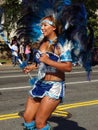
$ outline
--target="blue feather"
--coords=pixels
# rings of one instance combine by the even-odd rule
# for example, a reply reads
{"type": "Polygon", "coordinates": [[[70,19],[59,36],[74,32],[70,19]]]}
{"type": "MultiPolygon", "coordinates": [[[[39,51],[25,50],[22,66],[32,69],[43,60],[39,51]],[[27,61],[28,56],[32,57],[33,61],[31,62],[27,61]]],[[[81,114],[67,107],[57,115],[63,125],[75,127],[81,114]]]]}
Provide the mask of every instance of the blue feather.
{"type": "Polygon", "coordinates": [[[86,9],[83,3],[79,3],[77,4],[72,4],[68,6],[65,6],[62,11],[61,16],[61,22],[63,27],[61,36],[63,40],[64,41],[65,41],[64,38],[69,40],[70,42],[70,39],[73,43],[73,47],[72,52],[73,63],[76,62],[74,63],[78,62],[77,63],[81,61],[82,66],[83,66],[88,73],[89,75],[91,70],[91,47],[92,49],[91,43],[92,42],[88,43],[88,39],[93,39],[93,35],[91,32],[88,36],[87,29],[87,16],[86,9]],[[90,44],[89,46],[88,44],[89,44],[90,44]]]}

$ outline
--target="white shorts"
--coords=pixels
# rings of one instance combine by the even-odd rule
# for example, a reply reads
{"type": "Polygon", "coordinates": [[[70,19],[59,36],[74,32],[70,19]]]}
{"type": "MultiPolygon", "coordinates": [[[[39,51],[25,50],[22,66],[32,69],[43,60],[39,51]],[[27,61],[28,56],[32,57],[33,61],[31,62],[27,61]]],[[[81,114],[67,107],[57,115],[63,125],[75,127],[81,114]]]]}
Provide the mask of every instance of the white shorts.
{"type": "Polygon", "coordinates": [[[51,98],[56,99],[60,99],[64,98],[65,92],[65,81],[50,81],[38,80],[34,85],[33,90],[32,88],[29,92],[29,94],[33,97],[43,98],[45,96],[49,96],[51,98]]]}

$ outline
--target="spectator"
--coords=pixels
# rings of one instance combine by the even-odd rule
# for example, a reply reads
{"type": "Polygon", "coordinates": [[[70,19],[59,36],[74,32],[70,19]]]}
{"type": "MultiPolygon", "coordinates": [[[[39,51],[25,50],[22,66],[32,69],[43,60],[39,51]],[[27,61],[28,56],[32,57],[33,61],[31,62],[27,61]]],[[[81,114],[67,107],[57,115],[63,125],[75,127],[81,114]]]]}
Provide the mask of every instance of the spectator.
{"type": "Polygon", "coordinates": [[[31,49],[31,48],[30,44],[27,44],[25,48],[25,52],[26,60],[25,59],[26,63],[27,65],[30,59],[31,49]]]}
{"type": "Polygon", "coordinates": [[[12,47],[12,63],[14,67],[17,63],[18,50],[17,42],[14,41],[12,47]]]}
{"type": "Polygon", "coordinates": [[[20,58],[23,62],[24,60],[24,42],[21,42],[20,46],[19,47],[19,52],[20,58]]]}

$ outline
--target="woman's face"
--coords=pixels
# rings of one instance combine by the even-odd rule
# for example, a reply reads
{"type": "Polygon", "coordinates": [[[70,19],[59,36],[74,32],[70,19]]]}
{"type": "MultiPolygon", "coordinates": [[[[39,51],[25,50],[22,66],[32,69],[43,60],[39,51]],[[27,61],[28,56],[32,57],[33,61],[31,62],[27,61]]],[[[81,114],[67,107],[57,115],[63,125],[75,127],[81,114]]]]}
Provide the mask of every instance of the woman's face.
{"type": "MultiPolygon", "coordinates": [[[[42,32],[44,36],[49,37],[53,32],[54,34],[54,32],[56,28],[48,23],[49,22],[42,22],[41,27],[42,32]]],[[[49,21],[51,21],[47,18],[44,20],[49,21]]]]}

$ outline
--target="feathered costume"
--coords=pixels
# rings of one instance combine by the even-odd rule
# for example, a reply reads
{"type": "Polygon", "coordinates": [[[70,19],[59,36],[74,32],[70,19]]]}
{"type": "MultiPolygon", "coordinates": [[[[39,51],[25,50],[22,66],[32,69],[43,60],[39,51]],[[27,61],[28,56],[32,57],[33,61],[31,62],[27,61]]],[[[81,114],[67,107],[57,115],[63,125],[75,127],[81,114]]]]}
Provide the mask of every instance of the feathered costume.
{"type": "MultiPolygon", "coordinates": [[[[17,29],[17,35],[20,40],[23,36],[25,37],[29,37],[33,44],[40,41],[43,37],[40,26],[40,20],[47,15],[49,15],[49,13],[54,13],[56,17],[58,25],[60,24],[61,25],[60,28],[61,30],[58,36],[61,44],[63,45],[67,44],[71,44],[70,47],[72,54],[73,63],[79,63],[84,67],[88,74],[88,76],[89,76],[91,69],[91,47],[89,50],[88,43],[87,22],[87,15],[85,7],[83,3],[74,3],[76,4],[71,3],[71,0],[30,0],[22,0],[23,12],[22,11],[23,16],[21,18],[17,23],[18,24],[20,28],[17,29]],[[52,10],[52,12],[49,11],[52,10]]],[[[89,44],[91,44],[90,42],[89,44]]]]}
{"type": "MultiPolygon", "coordinates": [[[[71,48],[73,63],[78,63],[82,65],[85,69],[87,71],[88,75],[89,76],[91,69],[91,48],[89,49],[88,45],[88,36],[89,38],[87,31],[87,14],[86,9],[83,3],[71,3],[71,0],[57,0],[59,1],[53,0],[30,0],[23,0],[22,3],[24,9],[25,7],[24,15],[18,22],[19,25],[25,25],[25,28],[19,28],[17,31],[18,36],[21,38],[24,34],[32,40],[33,44],[40,41],[43,37],[41,31],[40,26],[39,26],[41,18],[45,17],[45,16],[50,14],[53,13],[56,15],[57,23],[61,25],[61,31],[59,35],[59,39],[62,45],[69,42],[65,42],[68,41],[72,41],[68,43],[70,44],[71,42],[71,48]],[[49,11],[52,10],[53,12],[49,11]]],[[[89,44],[93,44],[91,43],[89,43],[89,44]]]]}

